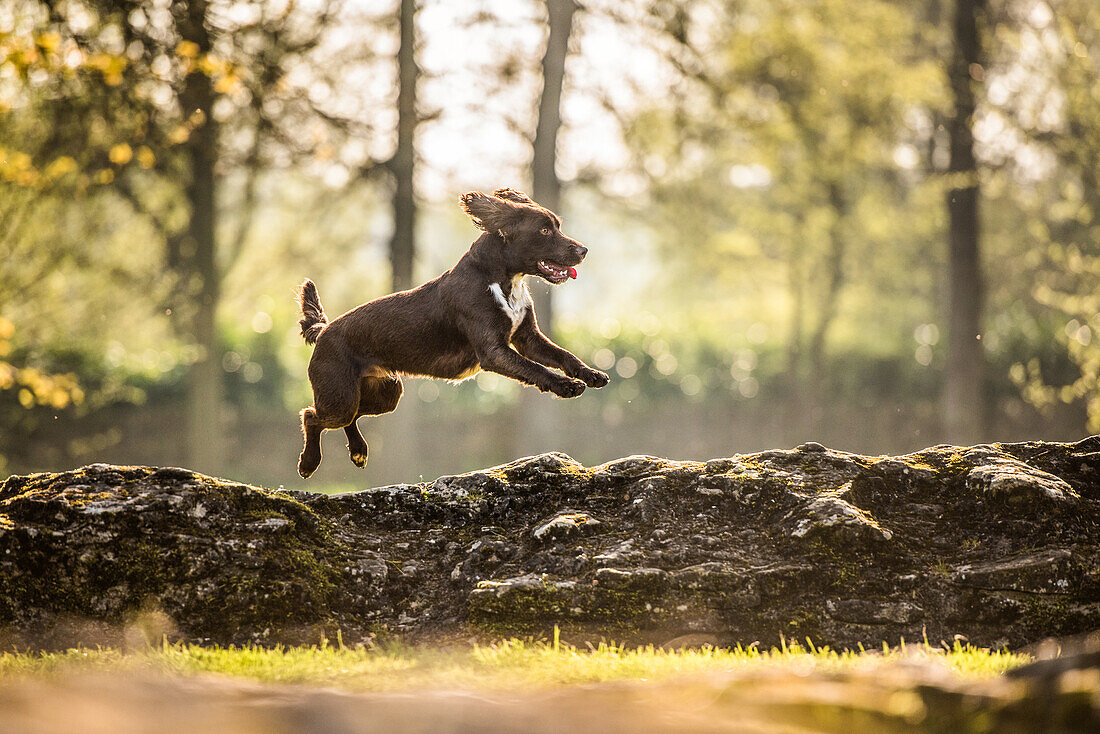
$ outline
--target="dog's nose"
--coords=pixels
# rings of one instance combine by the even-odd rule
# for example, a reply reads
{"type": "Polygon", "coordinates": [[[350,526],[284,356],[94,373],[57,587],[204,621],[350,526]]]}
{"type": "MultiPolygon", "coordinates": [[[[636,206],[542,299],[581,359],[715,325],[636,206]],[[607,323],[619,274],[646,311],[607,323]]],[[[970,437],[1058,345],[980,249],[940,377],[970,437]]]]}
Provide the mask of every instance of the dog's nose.
{"type": "Polygon", "coordinates": [[[575,246],[574,249],[578,257],[583,259],[586,255],[588,251],[587,247],[581,246],[575,246]]]}

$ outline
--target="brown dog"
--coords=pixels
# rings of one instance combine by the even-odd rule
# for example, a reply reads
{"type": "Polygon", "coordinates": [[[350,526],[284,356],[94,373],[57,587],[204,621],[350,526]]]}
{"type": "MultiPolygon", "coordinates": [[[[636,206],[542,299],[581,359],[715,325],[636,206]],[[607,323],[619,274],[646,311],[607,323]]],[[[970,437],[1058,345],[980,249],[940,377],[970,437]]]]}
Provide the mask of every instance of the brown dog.
{"type": "Polygon", "coordinates": [[[610,381],[607,374],[590,368],[574,355],[549,340],[539,329],[524,275],[537,275],[555,285],[577,275],[574,267],[584,259],[588,249],[560,232],[560,218],[521,193],[506,188],[489,195],[473,191],[460,197],[464,209],[483,233],[451,270],[416,288],[371,300],[328,323],[313,282],[307,279],[300,287],[301,327],[305,342],[316,345],[308,370],[315,404],[301,411],[304,446],[297,468],[302,477],[310,477],[321,461],[320,437],[324,429],[345,429],[351,461],[362,468],[367,462],[368,446],[354,423],[360,415],[381,415],[394,410],[402,394],[401,373],[460,381],[486,369],[566,398],[579,396],[587,386],[600,388],[610,381]],[[560,369],[564,375],[551,372],[547,367],[560,369]]]}

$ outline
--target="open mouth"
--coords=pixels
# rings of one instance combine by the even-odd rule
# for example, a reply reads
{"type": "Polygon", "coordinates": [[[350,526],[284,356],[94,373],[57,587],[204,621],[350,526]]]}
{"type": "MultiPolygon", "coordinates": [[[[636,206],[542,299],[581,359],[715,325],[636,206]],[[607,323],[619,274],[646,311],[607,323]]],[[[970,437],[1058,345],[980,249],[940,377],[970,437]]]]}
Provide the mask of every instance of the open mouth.
{"type": "Polygon", "coordinates": [[[543,260],[537,261],[537,266],[542,276],[549,281],[556,284],[561,283],[568,279],[577,277],[577,271],[575,267],[564,266],[543,260]]]}

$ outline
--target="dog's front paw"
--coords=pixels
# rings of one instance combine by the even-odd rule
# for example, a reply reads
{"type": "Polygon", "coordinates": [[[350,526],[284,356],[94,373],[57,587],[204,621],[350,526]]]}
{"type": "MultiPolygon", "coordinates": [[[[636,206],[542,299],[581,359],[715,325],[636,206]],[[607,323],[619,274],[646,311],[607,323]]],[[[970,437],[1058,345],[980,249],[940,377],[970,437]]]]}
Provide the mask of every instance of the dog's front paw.
{"type": "Polygon", "coordinates": [[[604,372],[592,369],[585,369],[576,376],[588,386],[595,388],[601,388],[609,383],[610,379],[608,375],[604,372]]]}
{"type": "Polygon", "coordinates": [[[555,381],[549,389],[555,394],[563,398],[571,398],[576,397],[582,394],[586,388],[585,383],[575,379],[565,378],[559,381],[555,381]]]}

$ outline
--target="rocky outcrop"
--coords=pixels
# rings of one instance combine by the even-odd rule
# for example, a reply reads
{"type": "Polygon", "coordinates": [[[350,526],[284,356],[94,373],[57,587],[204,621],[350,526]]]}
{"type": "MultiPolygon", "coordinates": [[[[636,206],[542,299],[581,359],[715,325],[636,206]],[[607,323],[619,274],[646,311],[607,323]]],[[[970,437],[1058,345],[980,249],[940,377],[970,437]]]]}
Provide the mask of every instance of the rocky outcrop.
{"type": "Polygon", "coordinates": [[[717,643],[776,643],[782,636],[844,647],[926,639],[1009,646],[1100,628],[1100,437],[1072,444],[1032,443],[933,448],[900,457],[866,457],[829,450],[817,444],[695,463],[636,456],[588,469],[562,454],[545,454],[491,469],[414,485],[396,485],[331,496],[259,489],[176,469],[92,465],[73,472],[9,477],[0,488],[0,625],[25,638],[56,627],[59,621],[124,625],[146,609],[166,615],[182,637],[223,642],[316,641],[322,632],[353,642],[382,635],[453,637],[544,634],[558,624],[566,638],[662,642],[684,635],[717,643]]]}

